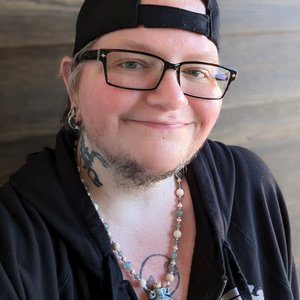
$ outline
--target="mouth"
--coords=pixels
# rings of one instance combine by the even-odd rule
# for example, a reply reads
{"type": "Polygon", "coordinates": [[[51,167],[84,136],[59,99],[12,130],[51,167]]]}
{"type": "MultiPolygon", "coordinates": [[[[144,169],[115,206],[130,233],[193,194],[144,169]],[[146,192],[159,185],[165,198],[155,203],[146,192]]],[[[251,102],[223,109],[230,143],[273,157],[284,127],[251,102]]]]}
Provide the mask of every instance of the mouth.
{"type": "Polygon", "coordinates": [[[171,121],[151,121],[133,120],[127,120],[127,122],[132,123],[150,128],[156,129],[167,130],[171,130],[180,129],[192,123],[192,122],[171,121]]]}

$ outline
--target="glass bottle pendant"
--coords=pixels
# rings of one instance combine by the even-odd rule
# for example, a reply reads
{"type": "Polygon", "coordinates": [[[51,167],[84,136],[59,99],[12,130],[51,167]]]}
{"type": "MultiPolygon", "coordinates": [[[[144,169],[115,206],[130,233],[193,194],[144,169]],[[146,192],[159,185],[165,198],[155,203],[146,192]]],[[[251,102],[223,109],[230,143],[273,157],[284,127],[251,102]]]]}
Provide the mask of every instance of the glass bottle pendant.
{"type": "Polygon", "coordinates": [[[149,293],[149,300],[174,300],[171,297],[167,288],[162,287],[160,288],[156,288],[149,293]]]}

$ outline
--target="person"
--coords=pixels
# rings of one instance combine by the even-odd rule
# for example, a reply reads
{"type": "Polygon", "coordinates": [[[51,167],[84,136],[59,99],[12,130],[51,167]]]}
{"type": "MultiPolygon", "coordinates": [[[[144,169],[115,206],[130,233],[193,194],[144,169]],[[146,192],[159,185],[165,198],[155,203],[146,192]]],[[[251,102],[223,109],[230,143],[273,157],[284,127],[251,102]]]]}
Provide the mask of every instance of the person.
{"type": "Polygon", "coordinates": [[[286,300],[299,299],[295,269],[291,252],[291,242],[288,216],[280,189],[266,165],[253,153],[237,146],[228,146],[208,139],[220,112],[223,98],[231,82],[236,78],[237,72],[219,64],[219,12],[216,0],[156,0],[85,0],[78,16],[73,57],[63,57],[60,71],[70,99],[63,125],[57,136],[55,149],[46,148],[41,152],[30,155],[25,165],[10,178],[0,191],[0,260],[0,299],[69,299],[141,300],[148,299],[223,299],[271,299],[286,300]]]}

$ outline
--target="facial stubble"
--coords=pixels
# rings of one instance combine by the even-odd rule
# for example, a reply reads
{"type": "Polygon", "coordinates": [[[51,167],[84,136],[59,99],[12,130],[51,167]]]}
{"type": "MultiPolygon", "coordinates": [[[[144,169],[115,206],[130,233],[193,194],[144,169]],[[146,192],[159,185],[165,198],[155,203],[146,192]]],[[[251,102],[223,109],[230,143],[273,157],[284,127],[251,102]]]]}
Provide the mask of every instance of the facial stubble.
{"type": "MultiPolygon", "coordinates": [[[[146,188],[153,187],[157,183],[184,170],[186,166],[196,155],[198,151],[197,151],[181,161],[175,168],[169,170],[153,173],[155,172],[150,172],[128,153],[123,153],[119,152],[113,153],[101,142],[101,137],[94,138],[83,130],[81,135],[80,142],[87,151],[94,153],[94,157],[106,168],[109,168],[115,181],[119,187],[128,188],[146,188]],[[85,140],[88,140],[91,149],[87,146],[85,140]]],[[[102,174],[97,174],[100,179],[102,174]]],[[[94,160],[92,164],[97,163],[94,160]]],[[[80,153],[81,157],[84,154],[80,153]]]]}

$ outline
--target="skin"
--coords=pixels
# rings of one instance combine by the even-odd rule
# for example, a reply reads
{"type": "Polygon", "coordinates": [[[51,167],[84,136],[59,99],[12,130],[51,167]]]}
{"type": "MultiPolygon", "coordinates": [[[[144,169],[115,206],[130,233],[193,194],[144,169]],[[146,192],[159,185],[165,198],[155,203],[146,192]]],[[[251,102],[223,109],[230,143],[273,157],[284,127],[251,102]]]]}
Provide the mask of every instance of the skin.
{"type": "MultiPolygon", "coordinates": [[[[80,114],[79,118],[83,122],[88,144],[99,153],[107,153],[115,155],[122,154],[134,159],[147,175],[154,177],[174,169],[189,160],[203,144],[214,125],[220,111],[221,101],[208,101],[195,99],[184,95],[177,82],[175,72],[171,70],[167,71],[157,90],[145,92],[125,90],[109,86],[104,82],[102,65],[95,61],[89,61],[83,69],[77,95],[73,101],[73,105],[77,106],[80,114]]],[[[217,62],[217,51],[213,43],[203,36],[188,32],[172,29],[153,29],[138,28],[115,31],[102,37],[96,42],[94,48],[120,48],[136,50],[146,50],[173,62],[178,62],[190,59],[196,59],[217,62]],[[181,49],[176,52],[172,49],[181,49]]],[[[118,178],[119,183],[125,178],[118,178]]]]}
{"type": "MultiPolygon", "coordinates": [[[[158,88],[152,91],[132,91],[109,86],[105,83],[102,64],[96,61],[89,61],[84,65],[76,95],[70,94],[71,104],[77,108],[76,119],[84,124],[77,150],[77,159],[81,169],[81,176],[85,181],[94,202],[100,203],[102,216],[109,221],[110,227],[117,241],[122,245],[122,249],[138,269],[143,271],[147,279],[163,280],[166,271],[162,268],[162,260],[170,254],[171,234],[174,227],[175,192],[176,184],[172,175],[179,167],[185,164],[199,151],[212,129],[219,115],[222,101],[200,100],[184,95],[177,82],[175,70],[168,70],[158,88]]],[[[190,60],[197,60],[218,63],[218,52],[215,45],[203,35],[177,29],[150,29],[139,27],[132,29],[123,29],[106,34],[97,40],[92,48],[114,48],[145,51],[159,56],[173,63],[190,60]]],[[[185,191],[184,208],[184,218],[182,224],[183,236],[181,242],[185,248],[178,259],[178,269],[180,273],[171,287],[174,299],[186,299],[195,234],[195,223],[192,203],[187,182],[183,178],[183,187],[185,191]]],[[[187,1],[159,0],[155,4],[175,6],[203,13],[205,9],[202,2],[194,0],[187,1]]],[[[70,57],[64,57],[61,64],[61,72],[68,90],[68,82],[70,57]]],[[[139,299],[148,299],[145,294],[125,272],[123,276],[132,282],[139,299]]],[[[149,0],[142,3],[154,3],[149,0]]]]}

